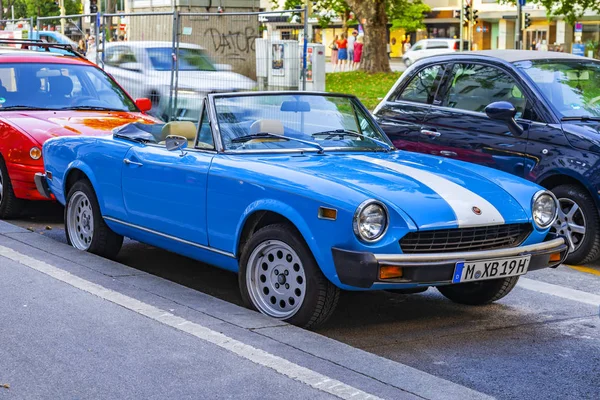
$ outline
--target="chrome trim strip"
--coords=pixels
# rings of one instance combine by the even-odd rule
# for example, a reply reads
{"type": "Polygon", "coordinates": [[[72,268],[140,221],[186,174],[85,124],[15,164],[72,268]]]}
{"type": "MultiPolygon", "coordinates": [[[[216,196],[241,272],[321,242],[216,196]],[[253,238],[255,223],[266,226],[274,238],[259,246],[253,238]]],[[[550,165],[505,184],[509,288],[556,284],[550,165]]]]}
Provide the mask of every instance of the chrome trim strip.
{"type": "Polygon", "coordinates": [[[234,254],[199,244],[183,239],[178,238],[174,236],[166,234],[150,229],[133,224],[111,217],[103,216],[103,219],[107,220],[137,229],[142,231],[160,236],[169,239],[205,250],[213,252],[226,256],[233,258],[236,258],[234,254]]]}
{"type": "Polygon", "coordinates": [[[419,254],[375,254],[376,261],[385,263],[388,262],[392,263],[397,262],[423,262],[440,261],[463,260],[475,260],[493,258],[516,256],[520,255],[524,253],[555,249],[565,244],[565,239],[561,237],[549,241],[525,246],[492,250],[488,250],[468,252],[439,253],[419,254]]]}

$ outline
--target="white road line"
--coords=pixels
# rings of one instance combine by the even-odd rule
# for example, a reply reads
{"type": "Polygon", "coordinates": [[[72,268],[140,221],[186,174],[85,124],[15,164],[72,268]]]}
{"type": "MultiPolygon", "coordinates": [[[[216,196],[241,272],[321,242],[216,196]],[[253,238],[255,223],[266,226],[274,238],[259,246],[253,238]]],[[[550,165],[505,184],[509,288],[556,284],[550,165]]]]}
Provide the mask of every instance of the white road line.
{"type": "Polygon", "coordinates": [[[196,323],[189,321],[158,308],[81,278],[46,263],[0,245],[0,257],[5,257],[57,279],[74,287],[92,294],[159,322],[218,346],[254,363],[271,369],[283,375],[319,390],[342,399],[379,399],[379,397],[372,395],[346,384],[267,352],[253,347],[196,323]]]}
{"type": "Polygon", "coordinates": [[[557,285],[526,278],[521,278],[516,286],[529,290],[551,295],[578,302],[600,307],[600,295],[590,293],[557,285]]]}

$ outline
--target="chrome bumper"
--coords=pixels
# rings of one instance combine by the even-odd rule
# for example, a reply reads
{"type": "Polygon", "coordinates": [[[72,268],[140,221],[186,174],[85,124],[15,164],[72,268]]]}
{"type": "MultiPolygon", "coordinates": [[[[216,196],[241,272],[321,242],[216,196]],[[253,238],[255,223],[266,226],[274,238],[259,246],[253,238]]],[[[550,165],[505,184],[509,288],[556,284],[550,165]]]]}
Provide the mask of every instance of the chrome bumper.
{"type": "Polygon", "coordinates": [[[39,172],[34,175],[34,179],[37,191],[44,197],[51,199],[52,197],[46,178],[46,174],[40,173],[39,172]]]}
{"type": "Polygon", "coordinates": [[[420,254],[376,254],[332,248],[332,252],[335,268],[339,279],[342,284],[359,288],[370,288],[375,283],[424,284],[432,283],[438,285],[451,283],[457,263],[474,260],[481,261],[510,257],[531,256],[528,270],[531,271],[546,268],[553,268],[563,263],[568,254],[568,247],[564,238],[553,234],[549,234],[549,240],[536,244],[517,247],[482,251],[420,254]],[[397,266],[402,267],[403,273],[401,278],[380,279],[380,266],[397,266]]]}

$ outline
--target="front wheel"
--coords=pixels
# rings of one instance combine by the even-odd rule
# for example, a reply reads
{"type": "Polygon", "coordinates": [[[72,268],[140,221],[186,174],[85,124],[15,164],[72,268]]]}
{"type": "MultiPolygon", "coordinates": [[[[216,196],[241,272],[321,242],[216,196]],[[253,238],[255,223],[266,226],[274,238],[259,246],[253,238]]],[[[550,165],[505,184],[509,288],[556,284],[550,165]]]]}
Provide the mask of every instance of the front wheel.
{"type": "Polygon", "coordinates": [[[457,303],[469,305],[483,305],[491,303],[500,299],[507,295],[515,286],[519,278],[518,276],[505,278],[475,282],[471,282],[437,287],[438,291],[447,298],[457,303]]]}
{"type": "Polygon", "coordinates": [[[108,258],[114,258],[120,250],[123,240],[123,236],[114,233],[106,224],[102,217],[97,198],[90,182],[86,180],[82,180],[75,183],[68,193],[64,216],[66,237],[68,243],[79,250],[90,252],[108,258]]]}
{"type": "Polygon", "coordinates": [[[14,193],[6,165],[2,157],[0,155],[0,219],[8,219],[15,218],[19,216],[23,208],[24,201],[16,197],[14,193]]]}
{"type": "Polygon", "coordinates": [[[293,227],[283,224],[266,226],[254,234],[243,247],[240,258],[239,285],[243,300],[248,307],[269,316],[306,328],[313,328],[325,322],[333,313],[339,298],[339,289],[331,283],[324,276],[307,246],[293,227]]]}
{"type": "Polygon", "coordinates": [[[404,58],[404,63],[407,68],[411,66],[412,65],[412,61],[408,58],[406,58],[405,60],[404,58]]]}

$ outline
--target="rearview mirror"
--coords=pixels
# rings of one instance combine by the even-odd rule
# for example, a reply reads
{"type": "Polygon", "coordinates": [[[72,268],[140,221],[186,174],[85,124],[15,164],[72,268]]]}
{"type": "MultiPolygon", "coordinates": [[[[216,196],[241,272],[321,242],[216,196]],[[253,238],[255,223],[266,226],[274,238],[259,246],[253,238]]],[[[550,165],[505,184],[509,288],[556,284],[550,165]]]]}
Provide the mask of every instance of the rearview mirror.
{"type": "Polygon", "coordinates": [[[136,107],[137,106],[140,110],[142,112],[146,112],[151,110],[152,108],[152,104],[150,99],[146,98],[139,98],[135,100],[136,107]]]}
{"type": "Polygon", "coordinates": [[[485,108],[485,112],[488,117],[493,120],[503,121],[507,124],[509,129],[514,135],[519,136],[524,132],[523,128],[516,122],[515,118],[517,111],[515,107],[511,103],[504,101],[496,102],[490,104],[485,108]]]}
{"type": "Polygon", "coordinates": [[[166,149],[169,151],[179,150],[183,151],[183,149],[187,148],[187,144],[188,144],[187,138],[180,136],[175,135],[171,135],[166,137],[165,142],[166,149]]]}
{"type": "Polygon", "coordinates": [[[303,101],[298,101],[286,101],[282,102],[281,106],[280,111],[285,112],[310,112],[311,108],[310,107],[310,103],[303,101]]]}

